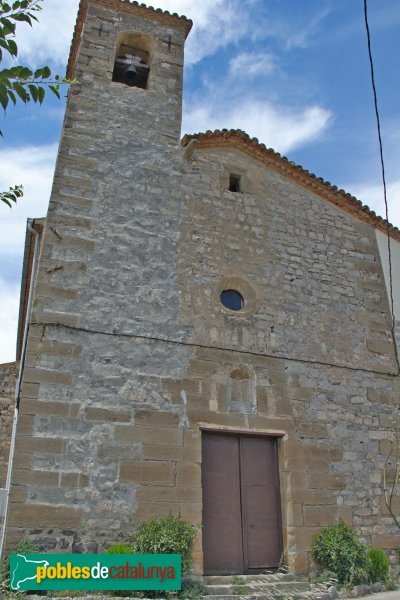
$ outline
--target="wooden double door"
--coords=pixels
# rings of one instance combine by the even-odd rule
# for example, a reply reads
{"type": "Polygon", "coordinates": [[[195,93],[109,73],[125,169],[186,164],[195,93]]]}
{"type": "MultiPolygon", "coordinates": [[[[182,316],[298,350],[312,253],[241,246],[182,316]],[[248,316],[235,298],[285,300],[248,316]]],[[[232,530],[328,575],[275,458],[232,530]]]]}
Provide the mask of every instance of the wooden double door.
{"type": "Polygon", "coordinates": [[[204,573],[210,575],[255,573],[278,568],[282,552],[282,539],[277,442],[276,438],[208,432],[203,432],[202,439],[203,532],[204,573]]]}

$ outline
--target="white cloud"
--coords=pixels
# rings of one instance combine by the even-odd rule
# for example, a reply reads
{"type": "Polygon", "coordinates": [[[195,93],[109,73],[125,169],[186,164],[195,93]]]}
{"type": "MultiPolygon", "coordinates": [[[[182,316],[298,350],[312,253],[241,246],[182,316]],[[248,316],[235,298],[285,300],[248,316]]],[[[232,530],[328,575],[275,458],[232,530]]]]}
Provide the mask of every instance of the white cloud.
{"type": "Polygon", "coordinates": [[[262,142],[280,152],[286,152],[304,145],[321,135],[328,125],[332,116],[328,110],[318,106],[314,106],[302,109],[275,106],[265,101],[249,99],[245,100],[239,100],[229,107],[224,103],[203,98],[201,105],[187,107],[183,120],[183,133],[190,133],[223,128],[232,129],[242,129],[252,137],[257,137],[262,142]]]}
{"type": "MultiPolygon", "coordinates": [[[[185,56],[185,66],[196,64],[205,57],[213,55],[218,49],[230,43],[236,44],[245,38],[258,37],[278,37],[287,49],[306,46],[313,35],[319,31],[320,23],[330,14],[331,8],[325,8],[306,22],[295,21],[295,27],[291,26],[290,19],[279,22],[256,22],[253,17],[252,0],[178,0],[155,0],[153,6],[180,15],[184,15],[193,20],[193,28],[186,43],[185,56]]],[[[20,58],[33,67],[48,63],[55,64],[59,69],[65,66],[67,61],[79,4],[79,0],[44,0],[43,9],[38,15],[39,21],[34,23],[32,28],[26,23],[18,24],[17,35],[20,58]]]]}
{"type": "MultiPolygon", "coordinates": [[[[369,185],[367,184],[350,184],[344,187],[349,192],[359,199],[363,203],[379,215],[386,219],[382,184],[378,185],[373,184],[369,185]]],[[[389,212],[389,221],[394,225],[400,228],[400,180],[387,183],[387,197],[389,212]]]]}
{"type": "Polygon", "coordinates": [[[32,28],[26,23],[17,24],[17,41],[19,49],[19,58],[33,67],[49,63],[64,67],[67,61],[78,9],[79,0],[44,0],[43,9],[38,15],[38,22],[34,22],[32,28]]]}
{"type": "Polygon", "coordinates": [[[27,217],[42,217],[46,215],[50,194],[57,148],[57,144],[40,146],[28,146],[0,151],[0,179],[3,191],[13,185],[22,183],[24,187],[24,197],[18,200],[11,210],[6,205],[0,204],[0,257],[2,262],[8,258],[17,256],[21,259],[24,244],[26,221],[27,217]]]}
{"type": "Polygon", "coordinates": [[[223,47],[232,42],[236,43],[249,32],[249,22],[251,14],[245,1],[241,0],[157,0],[155,3],[157,7],[186,16],[193,20],[193,27],[185,46],[185,62],[187,66],[197,63],[205,57],[213,55],[219,47],[223,47]]]}
{"type": "Polygon", "coordinates": [[[230,76],[241,78],[270,75],[276,68],[276,58],[270,54],[262,52],[244,52],[235,56],[230,60],[229,71],[230,76]]]}
{"type": "Polygon", "coordinates": [[[18,284],[10,285],[0,278],[0,362],[11,362],[15,360],[17,327],[19,306],[19,301],[20,289],[18,284]]]}
{"type": "Polygon", "coordinates": [[[0,211],[0,362],[9,362],[15,360],[15,348],[18,318],[20,284],[26,227],[26,221],[28,217],[41,217],[46,216],[52,181],[57,148],[56,144],[42,146],[30,146],[0,151],[0,179],[3,190],[17,183],[24,183],[24,195],[11,210],[1,202],[0,211]]]}
{"type": "Polygon", "coordinates": [[[180,15],[184,15],[188,18],[193,20],[199,27],[204,28],[208,25],[212,17],[217,15],[218,12],[227,8],[229,10],[231,6],[236,5],[236,0],[203,0],[202,2],[198,2],[198,0],[156,0],[154,6],[166,11],[180,15]]]}
{"type": "MultiPolygon", "coordinates": [[[[315,35],[320,33],[321,29],[321,24],[332,12],[333,8],[329,6],[325,6],[320,11],[315,13],[310,19],[308,14],[305,19],[302,19],[302,22],[297,21],[295,24],[295,28],[286,38],[285,47],[288,51],[293,48],[305,48],[310,44],[315,35]]],[[[288,27],[290,22],[285,22],[283,27],[288,27]]]]}
{"type": "MultiPolygon", "coordinates": [[[[246,2],[240,0],[176,0],[155,0],[154,4],[157,8],[181,15],[185,15],[193,20],[194,24],[186,45],[185,58],[185,64],[190,65],[198,62],[206,56],[210,56],[219,48],[231,42],[236,42],[249,32],[250,11],[246,9],[246,2]]],[[[59,66],[64,66],[67,61],[77,13],[79,0],[46,0],[43,4],[43,10],[39,15],[39,22],[34,24],[32,28],[24,23],[18,26],[17,36],[20,53],[20,57],[31,66],[36,66],[49,62],[55,63],[59,66]]]]}

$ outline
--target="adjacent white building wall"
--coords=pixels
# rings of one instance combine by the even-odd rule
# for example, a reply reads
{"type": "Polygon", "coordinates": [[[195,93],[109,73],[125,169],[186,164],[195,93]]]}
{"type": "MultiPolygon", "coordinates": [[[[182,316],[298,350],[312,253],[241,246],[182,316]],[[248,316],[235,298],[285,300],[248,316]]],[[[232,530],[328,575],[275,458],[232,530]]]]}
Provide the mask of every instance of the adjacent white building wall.
{"type": "MultiPolygon", "coordinates": [[[[400,242],[391,238],[390,239],[392,270],[393,299],[394,307],[393,306],[394,313],[398,326],[397,330],[399,330],[400,316],[400,242]]],[[[389,261],[388,254],[388,240],[386,235],[382,231],[375,230],[382,265],[383,269],[386,287],[389,299],[390,299],[389,261]]]]}

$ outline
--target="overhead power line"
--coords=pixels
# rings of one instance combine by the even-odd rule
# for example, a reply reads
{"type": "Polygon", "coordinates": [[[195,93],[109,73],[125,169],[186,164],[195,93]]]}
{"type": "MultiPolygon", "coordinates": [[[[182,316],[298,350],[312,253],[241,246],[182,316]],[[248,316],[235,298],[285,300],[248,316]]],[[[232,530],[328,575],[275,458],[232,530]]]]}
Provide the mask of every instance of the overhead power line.
{"type": "Polygon", "coordinates": [[[389,267],[389,285],[390,305],[392,321],[392,327],[391,331],[393,337],[395,354],[398,367],[400,371],[400,366],[396,340],[396,326],[394,308],[393,281],[392,270],[392,259],[391,246],[390,229],[389,214],[387,196],[387,191],[382,139],[376,86],[375,81],[374,65],[371,46],[371,39],[368,19],[367,0],[364,0],[364,17],[367,36],[369,62],[370,64],[371,80],[373,92],[375,114],[376,118],[380,157],[382,179],[387,230],[388,259],[389,267]]]}
{"type": "Polygon", "coordinates": [[[288,362],[302,363],[310,365],[324,366],[356,372],[361,372],[380,375],[385,375],[391,377],[397,377],[400,375],[398,368],[396,372],[371,369],[359,366],[351,366],[347,364],[332,363],[327,361],[306,359],[299,357],[291,357],[281,353],[261,352],[226,346],[211,345],[187,341],[130,332],[118,332],[94,329],[76,326],[58,322],[31,322],[29,326],[41,327],[64,328],[62,329],[95,335],[108,336],[122,339],[126,338],[151,342],[158,342],[177,346],[188,347],[195,349],[200,349],[221,351],[250,356],[255,356],[263,358],[271,358],[288,362]]]}

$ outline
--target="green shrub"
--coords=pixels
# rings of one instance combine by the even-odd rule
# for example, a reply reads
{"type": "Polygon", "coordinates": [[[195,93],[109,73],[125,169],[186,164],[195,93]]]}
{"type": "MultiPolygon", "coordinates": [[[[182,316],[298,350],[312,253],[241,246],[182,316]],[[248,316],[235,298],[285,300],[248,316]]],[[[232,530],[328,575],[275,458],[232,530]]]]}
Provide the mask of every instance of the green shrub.
{"type": "Polygon", "coordinates": [[[58,598],[58,597],[62,598],[67,597],[76,598],[80,598],[84,597],[86,598],[89,592],[85,591],[75,590],[64,590],[62,591],[51,591],[51,597],[54,598],[58,598]]]}
{"type": "Polygon", "coordinates": [[[368,567],[368,572],[370,580],[373,583],[379,582],[383,583],[387,580],[389,573],[390,563],[384,551],[380,549],[370,548],[367,553],[368,567]]]}
{"type": "Polygon", "coordinates": [[[35,554],[39,552],[39,549],[35,546],[31,540],[23,538],[11,549],[9,554],[5,557],[0,566],[0,598],[7,600],[18,600],[24,597],[24,594],[20,592],[10,590],[10,554],[35,554]]]}
{"type": "Polygon", "coordinates": [[[386,580],[385,583],[385,587],[386,591],[393,591],[398,589],[399,581],[397,576],[393,575],[389,575],[386,580]]]}
{"type": "Polygon", "coordinates": [[[132,549],[129,545],[122,543],[118,543],[109,547],[106,551],[107,554],[133,554],[133,550],[132,549]]]}
{"type": "Polygon", "coordinates": [[[190,578],[182,578],[182,587],[178,594],[178,598],[185,600],[195,600],[203,597],[207,595],[207,589],[201,581],[190,578]]]}
{"type": "Polygon", "coordinates": [[[1,596],[0,596],[2,600],[26,600],[26,597],[24,593],[15,591],[5,590],[6,591],[1,591],[1,596]]]}
{"type": "Polygon", "coordinates": [[[336,573],[325,568],[322,572],[318,573],[317,577],[315,578],[315,582],[316,584],[321,583],[325,583],[333,585],[337,584],[338,580],[336,573]]]}
{"type": "Polygon", "coordinates": [[[133,552],[140,554],[182,554],[182,576],[189,573],[193,563],[193,549],[194,539],[197,531],[196,527],[184,521],[181,517],[177,517],[170,513],[167,516],[147,521],[140,524],[136,532],[133,533],[130,544],[133,552]]]}
{"type": "MultiPolygon", "coordinates": [[[[112,555],[120,554],[118,555],[125,554],[133,554],[133,550],[129,545],[122,543],[118,543],[109,547],[106,551],[107,554],[114,554],[112,555]]],[[[110,591],[109,594],[112,598],[114,596],[121,597],[132,597],[132,591],[122,590],[116,590],[114,591],[110,591]]]]}
{"type": "Polygon", "coordinates": [[[368,565],[365,546],[360,542],[354,529],[347,525],[342,520],[338,523],[324,528],[314,536],[312,547],[312,555],[314,559],[324,567],[336,573],[339,583],[343,584],[350,583],[355,584],[361,582],[368,569],[368,565]]]}
{"type": "Polygon", "coordinates": [[[356,566],[353,570],[351,574],[350,582],[348,582],[352,585],[358,585],[365,584],[369,583],[369,576],[367,568],[356,566]]]}

